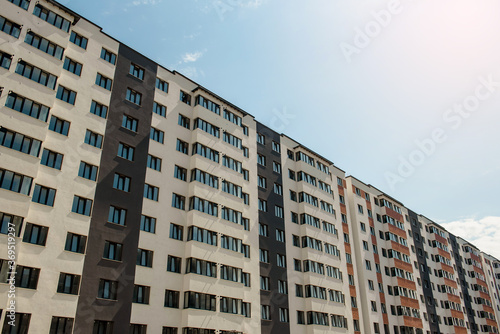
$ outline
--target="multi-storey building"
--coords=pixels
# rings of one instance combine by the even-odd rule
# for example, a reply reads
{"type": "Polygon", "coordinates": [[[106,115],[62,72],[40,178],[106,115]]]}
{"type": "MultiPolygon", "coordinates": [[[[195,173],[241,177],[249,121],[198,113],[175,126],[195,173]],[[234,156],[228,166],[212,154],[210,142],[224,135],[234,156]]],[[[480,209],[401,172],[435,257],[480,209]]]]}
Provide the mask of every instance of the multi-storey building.
{"type": "Polygon", "coordinates": [[[165,334],[288,333],[498,333],[500,310],[500,262],[375,188],[349,176],[325,158],[287,136],[273,131],[233,104],[182,75],[165,68],[109,36],[96,25],[55,1],[0,0],[0,301],[2,333],[161,333],[165,334]]]}

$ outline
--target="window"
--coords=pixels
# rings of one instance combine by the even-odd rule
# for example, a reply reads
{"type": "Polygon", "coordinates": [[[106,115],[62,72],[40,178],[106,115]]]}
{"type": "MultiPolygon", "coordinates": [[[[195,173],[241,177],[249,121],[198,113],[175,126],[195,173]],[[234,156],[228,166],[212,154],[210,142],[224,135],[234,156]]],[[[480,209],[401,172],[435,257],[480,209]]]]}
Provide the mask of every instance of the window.
{"type": "Polygon", "coordinates": [[[277,173],[281,174],[281,164],[275,161],[273,161],[273,171],[277,173]]]}
{"type": "MultiPolygon", "coordinates": [[[[243,126],[242,125],[242,121],[241,117],[238,116],[231,112],[226,109],[224,109],[223,118],[239,126],[245,127],[243,126]]],[[[247,133],[246,135],[248,135],[247,133]]],[[[245,133],[245,130],[244,131],[245,133]]]]}
{"type": "Polygon", "coordinates": [[[92,334],[112,334],[113,330],[113,322],[111,321],[109,321],[95,320],[92,334]]]}
{"type": "Polygon", "coordinates": [[[122,127],[123,127],[132,131],[137,132],[138,122],[138,120],[132,117],[127,115],[123,115],[122,122],[122,127]]]}
{"type": "Polygon", "coordinates": [[[200,95],[199,95],[197,96],[196,97],[196,105],[200,105],[209,110],[219,115],[220,115],[220,106],[212,101],[207,99],[200,95]]]}
{"type": "Polygon", "coordinates": [[[72,212],[80,214],[87,216],[90,216],[92,207],[92,200],[77,196],[75,194],[72,207],[72,212]]]}
{"type": "Polygon", "coordinates": [[[242,142],[240,138],[236,137],[225,131],[223,133],[223,141],[237,148],[242,149],[242,142]]]}
{"type": "Polygon", "coordinates": [[[266,237],[270,236],[269,235],[269,228],[267,224],[259,223],[259,235],[266,237]]]}
{"type": "Polygon", "coordinates": [[[185,92],[181,90],[180,93],[180,101],[181,101],[187,104],[187,105],[191,105],[191,95],[190,95],[185,92]]]}
{"type": "Polygon", "coordinates": [[[215,246],[217,246],[217,232],[212,231],[200,228],[196,226],[189,226],[188,228],[188,232],[187,241],[191,241],[191,240],[204,243],[215,246]]]}
{"type": "Polygon", "coordinates": [[[177,139],[177,141],[176,150],[182,153],[187,154],[188,154],[189,146],[189,144],[179,139],[177,139]]]}
{"type": "Polygon", "coordinates": [[[272,150],[278,153],[282,152],[281,151],[280,148],[280,144],[274,141],[272,143],[272,150]]]}
{"type": "Polygon", "coordinates": [[[37,289],[38,280],[40,271],[40,269],[25,266],[17,265],[15,269],[15,286],[18,287],[30,289],[37,289]]]}
{"type": "MultiPolygon", "coordinates": [[[[65,49],[56,44],[51,42],[45,38],[41,36],[36,34],[32,31],[28,31],[26,34],[25,40],[24,42],[56,58],[57,59],[62,60],[62,56],[65,49]]],[[[66,67],[63,68],[67,69],[66,67]]]]}
{"type": "Polygon", "coordinates": [[[362,244],[363,242],[363,247],[365,251],[368,251],[369,249],[368,243],[367,242],[363,240],[362,244]]]}
{"type": "Polygon", "coordinates": [[[262,166],[266,166],[266,157],[260,154],[258,154],[257,157],[257,163],[262,166]]]}
{"type": "Polygon", "coordinates": [[[369,290],[374,290],[374,284],[372,280],[368,280],[368,284],[369,290]]]}
{"type": "Polygon", "coordinates": [[[283,218],[283,208],[279,206],[275,206],[275,216],[279,218],[283,218]]]}
{"type": "Polygon", "coordinates": [[[141,216],[140,230],[143,231],[151,233],[155,233],[156,222],[156,218],[151,217],[142,215],[141,216]]]}
{"type": "Polygon", "coordinates": [[[71,22],[44,7],[39,4],[36,4],[33,14],[34,15],[45,21],[66,32],[69,32],[69,27],[70,29],[71,22]]]}
{"type": "Polygon", "coordinates": [[[119,208],[114,206],[110,206],[108,217],[108,222],[113,223],[120,225],[125,226],[127,210],[119,208]]]}
{"type": "Polygon", "coordinates": [[[157,171],[161,171],[162,160],[159,158],[148,154],[147,167],[157,171]]]}
{"type": "Polygon", "coordinates": [[[0,16],[0,30],[14,37],[15,38],[19,38],[21,27],[20,25],[9,20],[8,20],[2,16],[0,16]]]}
{"type": "Polygon", "coordinates": [[[158,78],[156,78],[156,88],[157,88],[162,91],[166,93],[168,93],[168,83],[158,78]]]}
{"type": "Polygon", "coordinates": [[[129,88],[127,88],[126,96],[126,100],[138,105],[141,105],[142,95],[142,94],[129,88]]]}
{"type": "Polygon", "coordinates": [[[151,139],[162,144],[164,143],[164,132],[155,128],[151,127],[150,134],[150,139],[151,139]]]}
{"type": "Polygon", "coordinates": [[[101,147],[102,149],[102,144],[103,136],[92,131],[87,129],[84,141],[86,145],[87,144],[93,146],[100,149],[101,147]]]}
{"type": "Polygon", "coordinates": [[[265,136],[259,133],[257,133],[257,143],[264,145],[265,145],[265,136]]]}
{"type": "Polygon", "coordinates": [[[269,277],[261,276],[260,277],[260,289],[263,290],[270,291],[270,282],[269,277]]]}
{"type": "Polygon", "coordinates": [[[129,74],[130,74],[139,79],[142,80],[144,79],[144,69],[141,67],[132,63],[130,66],[129,74]]]}
{"type": "Polygon", "coordinates": [[[192,155],[198,154],[202,156],[215,162],[219,163],[219,152],[199,143],[194,143],[193,146],[192,151],[192,155]]]}
{"type": "Polygon", "coordinates": [[[9,93],[6,102],[5,106],[34,118],[38,119],[44,122],[48,121],[47,120],[49,111],[49,107],[40,104],[32,100],[25,98],[14,93],[9,93]]]}
{"type": "Polygon", "coordinates": [[[279,254],[277,254],[277,266],[281,267],[286,268],[286,259],[285,255],[279,254]]]}
{"type": "Polygon", "coordinates": [[[48,232],[48,227],[37,225],[31,223],[27,223],[26,226],[23,238],[23,242],[34,244],[42,246],[45,246],[48,232]]]}
{"type": "Polygon", "coordinates": [[[118,299],[117,298],[118,282],[109,280],[101,279],[99,283],[98,296],[98,298],[114,300],[118,299]]]}
{"type": "Polygon", "coordinates": [[[80,282],[80,277],[81,276],[72,274],[64,273],[60,273],[58,284],[57,292],[67,294],[78,295],[79,288],[80,282]]]}
{"type": "Polygon", "coordinates": [[[185,197],[174,193],[172,195],[172,207],[179,208],[177,209],[185,210],[185,197]]]}
{"type": "Polygon", "coordinates": [[[181,273],[181,258],[169,255],[168,254],[167,265],[167,271],[177,273],[181,273]]]}
{"type": "Polygon", "coordinates": [[[377,306],[375,301],[371,301],[371,311],[376,312],[377,312],[377,306]]]}
{"type": "Polygon", "coordinates": [[[282,280],[278,280],[278,292],[282,294],[288,294],[288,287],[287,282],[282,280]]]}
{"type": "Polygon", "coordinates": [[[190,129],[190,119],[187,117],[180,114],[179,113],[178,120],[178,125],[179,125],[187,129],[190,129]]]}
{"type": "Polygon", "coordinates": [[[193,129],[200,129],[213,136],[219,138],[220,136],[220,128],[200,118],[195,118],[194,123],[193,129]]]}
{"type": "Polygon", "coordinates": [[[260,199],[258,199],[258,207],[260,211],[268,212],[267,211],[267,201],[260,199]]]}
{"type": "Polygon", "coordinates": [[[152,267],[153,257],[153,251],[141,249],[140,248],[138,249],[136,265],[147,267],[152,267]]]}
{"type": "Polygon", "coordinates": [[[60,170],[61,168],[62,163],[63,159],[63,155],[59,153],[51,151],[47,149],[43,149],[42,157],[40,163],[48,167],[60,170]]]}
{"type": "MultiPolygon", "coordinates": [[[[216,308],[216,296],[197,292],[187,291],[184,294],[184,310],[189,308],[206,310],[215,312],[216,308]]],[[[208,334],[215,334],[215,331],[212,331],[208,334]]],[[[201,331],[197,333],[201,333],[201,331]]]]}
{"type": "Polygon", "coordinates": [[[38,184],[35,184],[34,191],[32,199],[32,203],[33,202],[53,207],[56,193],[56,189],[46,187],[38,184]]]}
{"type": "MultiPolygon", "coordinates": [[[[166,117],[166,106],[160,104],[156,102],[154,102],[153,107],[153,113],[157,114],[163,117],[166,117]]],[[[189,123],[188,125],[188,130],[189,128],[189,123]]]]}
{"type": "Polygon", "coordinates": [[[276,229],[276,240],[279,242],[285,242],[285,235],[283,230],[276,229]]]}
{"type": "Polygon", "coordinates": [[[28,10],[30,2],[30,0],[7,0],[10,2],[16,5],[25,10],[28,10]]]}
{"type": "Polygon", "coordinates": [[[132,302],[134,303],[145,304],[149,304],[150,288],[149,286],[137,285],[135,285],[134,288],[133,298],[132,302]]]}
{"type": "Polygon", "coordinates": [[[287,323],[289,322],[289,310],[286,308],[279,308],[279,318],[280,322],[284,322],[287,323]]]}
{"type": "Polygon", "coordinates": [[[259,256],[260,262],[267,263],[269,263],[269,250],[259,249],[259,256]]]}
{"type": "Polygon", "coordinates": [[[127,192],[130,192],[130,184],[131,178],[117,173],[115,173],[114,178],[113,184],[113,188],[127,192]]]}
{"type": "Polygon", "coordinates": [[[116,61],[116,55],[110,51],[104,48],[102,48],[100,56],[100,58],[114,65],[115,65],[116,61]]]}
{"type": "Polygon", "coordinates": [[[262,320],[271,320],[270,307],[269,305],[261,305],[261,316],[262,320]]]}
{"type": "Polygon", "coordinates": [[[193,169],[191,172],[191,177],[190,182],[196,181],[200,182],[218,190],[219,178],[211,174],[204,172],[198,169],[193,169]]]}
{"type": "Polygon", "coordinates": [[[65,250],[67,251],[84,254],[86,245],[87,237],[82,235],[79,235],[74,233],[68,232],[65,245],[65,250]]]}
{"type": "Polygon", "coordinates": [[[202,212],[210,215],[216,217],[218,217],[218,207],[217,203],[211,202],[207,200],[199,198],[199,197],[194,196],[190,198],[189,209],[190,210],[194,210],[202,212]]]}
{"type": "Polygon", "coordinates": [[[128,160],[133,161],[134,159],[134,148],[128,145],[121,143],[119,143],[118,152],[118,156],[128,160]]]}
{"type": "Polygon", "coordinates": [[[26,195],[29,195],[33,178],[24,175],[15,173],[4,169],[0,169],[0,188],[6,189],[12,191],[26,195]]]}
{"type": "Polygon", "coordinates": [[[68,135],[70,124],[70,122],[61,119],[55,116],[52,116],[50,122],[49,126],[49,130],[59,133],[66,136],[68,135]]]}
{"type": "Polygon", "coordinates": [[[121,261],[122,259],[122,248],[123,248],[122,244],[109,241],[105,241],[104,249],[103,258],[116,261],[121,261]]]}
{"type": "Polygon", "coordinates": [[[20,235],[22,226],[24,218],[22,217],[9,214],[2,212],[0,212],[0,233],[3,234],[7,235],[9,233],[14,233],[18,238],[20,235]]]}
{"type": "Polygon", "coordinates": [[[185,181],[187,180],[187,170],[184,168],[180,167],[176,165],[175,164],[174,171],[174,177],[180,180],[185,181]]]}
{"type": "Polygon", "coordinates": [[[173,239],[182,241],[183,239],[183,228],[182,226],[171,223],[170,226],[170,238],[173,239]]]}
{"type": "Polygon", "coordinates": [[[366,232],[366,227],[365,223],[360,222],[360,225],[361,231],[366,232]]]}
{"type": "Polygon", "coordinates": [[[12,55],[2,52],[0,52],[0,67],[2,67],[8,70],[10,69],[10,67],[12,60],[12,55]]]}
{"type": "Polygon", "coordinates": [[[104,118],[108,117],[107,116],[108,107],[95,101],[92,101],[91,105],[90,112],[91,113],[100,117],[104,118]]]}
{"type": "Polygon", "coordinates": [[[72,333],[74,320],[73,318],[58,317],[54,316],[52,317],[51,326],[49,332],[49,334],[67,334],[72,333]]]}
{"type": "Polygon", "coordinates": [[[112,83],[112,79],[106,77],[99,73],[97,73],[95,84],[107,90],[111,91],[112,83]]]}
{"type": "Polygon", "coordinates": [[[72,105],[76,104],[75,103],[77,93],[61,85],[59,85],[57,90],[56,97],[58,99],[68,103],[72,105]]]}
{"type": "Polygon", "coordinates": [[[73,31],[72,30],[70,37],[70,41],[76,45],[84,49],[87,49],[88,39],[77,33],[73,31]]]}
{"type": "Polygon", "coordinates": [[[179,308],[179,291],[167,290],[165,290],[165,298],[164,305],[165,307],[174,308],[179,308]]]}

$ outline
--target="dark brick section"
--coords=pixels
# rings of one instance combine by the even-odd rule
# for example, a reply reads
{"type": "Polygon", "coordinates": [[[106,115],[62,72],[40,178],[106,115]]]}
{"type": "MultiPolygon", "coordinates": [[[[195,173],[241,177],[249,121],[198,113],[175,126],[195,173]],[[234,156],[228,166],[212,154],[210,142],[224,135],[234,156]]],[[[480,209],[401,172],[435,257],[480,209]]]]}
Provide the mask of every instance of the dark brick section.
{"type": "Polygon", "coordinates": [[[425,301],[426,310],[429,317],[429,324],[431,333],[440,333],[439,327],[439,323],[437,321],[437,314],[436,307],[434,304],[434,298],[430,282],[431,282],[429,271],[430,270],[427,265],[424,250],[423,238],[421,232],[420,224],[418,221],[418,215],[414,212],[408,209],[408,214],[410,219],[414,243],[417,253],[417,257],[418,267],[421,268],[421,267],[426,268],[425,272],[420,271],[420,276],[422,283],[425,279],[428,283],[427,286],[423,283],[422,285],[425,301]],[[428,302],[428,298],[431,298],[432,302],[432,306],[428,302]],[[419,255],[418,250],[421,249],[422,256],[419,255]],[[436,321],[430,321],[433,317],[436,321]]]}
{"type": "Polygon", "coordinates": [[[146,170],[152,112],[153,106],[157,65],[126,46],[120,45],[112,91],[96,193],[91,221],[79,299],[75,322],[74,334],[85,334],[92,333],[94,320],[113,321],[113,332],[118,334],[129,333],[137,254],[146,170]],[[97,298],[100,279],[118,281],[117,300],[111,301],[97,298]],[[105,241],[123,243],[122,261],[114,261],[102,259],[105,241]],[[107,222],[110,205],[127,210],[126,227],[107,222]],[[113,188],[113,181],[115,172],[131,177],[130,193],[124,192],[113,188]],[[120,141],[135,148],[134,160],[130,161],[117,156],[120,141]],[[137,133],[121,127],[124,113],[138,120],[137,133]],[[128,87],[142,94],[142,100],[140,106],[125,100],[128,87]],[[144,68],[144,80],[140,80],[129,74],[131,62],[144,68]]]}
{"type": "Polygon", "coordinates": [[[277,254],[286,255],[286,247],[284,242],[280,242],[276,240],[276,228],[285,231],[285,226],[284,219],[275,216],[275,206],[277,205],[283,208],[283,197],[275,193],[273,189],[275,183],[282,185],[282,175],[273,171],[273,161],[281,163],[281,155],[272,150],[272,140],[280,144],[280,135],[260,123],[257,123],[257,132],[265,136],[265,145],[257,143],[257,153],[266,156],[266,168],[258,164],[258,175],[265,177],[267,180],[267,189],[259,188],[259,198],[267,201],[268,211],[266,212],[259,211],[259,222],[268,225],[269,237],[259,236],[259,247],[269,251],[269,259],[270,264],[260,262],[260,275],[269,277],[270,281],[270,291],[265,291],[261,290],[261,305],[270,305],[271,313],[271,321],[262,320],[261,325],[261,330],[262,334],[285,334],[290,333],[290,328],[289,323],[280,322],[279,313],[279,308],[289,308],[288,295],[278,293],[278,280],[287,281],[287,269],[277,266],[277,254]]]}
{"type": "Polygon", "coordinates": [[[456,273],[459,279],[463,297],[464,305],[465,303],[466,313],[470,327],[469,329],[471,334],[478,334],[478,326],[476,322],[475,323],[474,312],[473,314],[475,308],[472,305],[471,301],[472,299],[468,291],[468,284],[466,283],[465,276],[466,271],[464,269],[462,265],[462,258],[459,254],[459,246],[456,240],[456,237],[450,233],[449,236],[451,243],[451,248],[455,259],[456,267],[456,273]]]}

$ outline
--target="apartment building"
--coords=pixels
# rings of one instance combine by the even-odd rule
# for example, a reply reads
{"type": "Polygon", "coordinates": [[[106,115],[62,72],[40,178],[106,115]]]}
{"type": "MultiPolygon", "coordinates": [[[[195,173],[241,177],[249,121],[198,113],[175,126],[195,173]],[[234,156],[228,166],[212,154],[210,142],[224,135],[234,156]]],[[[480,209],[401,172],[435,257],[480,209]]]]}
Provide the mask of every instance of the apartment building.
{"type": "Polygon", "coordinates": [[[0,325],[3,333],[187,334],[270,333],[498,333],[500,310],[500,261],[452,234],[379,190],[347,175],[325,157],[256,121],[252,115],[177,72],[165,68],[104,33],[100,27],[55,1],[0,0],[0,325]]]}

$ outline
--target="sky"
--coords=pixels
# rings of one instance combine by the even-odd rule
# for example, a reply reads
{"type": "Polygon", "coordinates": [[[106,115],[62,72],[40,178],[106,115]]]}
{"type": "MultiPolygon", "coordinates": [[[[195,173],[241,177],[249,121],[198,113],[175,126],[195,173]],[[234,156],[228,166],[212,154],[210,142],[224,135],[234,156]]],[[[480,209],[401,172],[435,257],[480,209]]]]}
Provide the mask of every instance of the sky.
{"type": "Polygon", "coordinates": [[[500,247],[495,245],[495,240],[500,240],[500,201],[496,191],[500,186],[500,69],[499,65],[500,53],[500,2],[493,0],[424,0],[356,1],[322,0],[301,1],[297,0],[61,0],[65,5],[103,28],[105,32],[169,69],[178,71],[253,115],[259,121],[291,137],[334,162],[342,170],[396,198],[409,208],[474,243],[483,250],[500,258],[500,247]]]}

